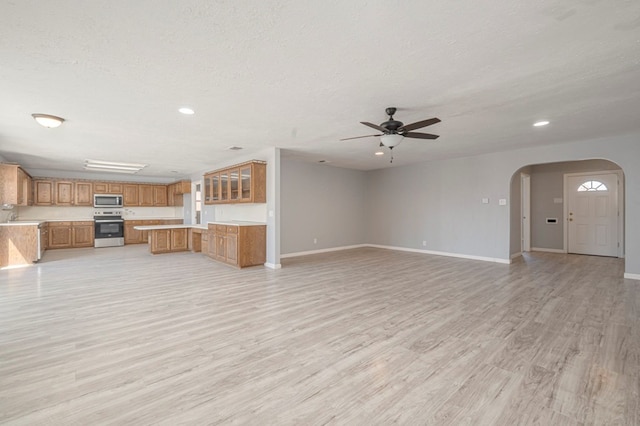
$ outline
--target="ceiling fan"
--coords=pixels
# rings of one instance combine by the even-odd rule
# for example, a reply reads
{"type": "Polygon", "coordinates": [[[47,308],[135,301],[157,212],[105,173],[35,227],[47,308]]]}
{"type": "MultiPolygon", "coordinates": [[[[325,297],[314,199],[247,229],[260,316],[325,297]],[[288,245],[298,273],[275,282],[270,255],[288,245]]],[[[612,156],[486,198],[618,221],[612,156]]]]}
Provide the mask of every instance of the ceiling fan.
{"type": "MultiPolygon", "coordinates": [[[[431,140],[436,139],[440,136],[426,133],[413,132],[412,130],[423,128],[437,123],[442,120],[434,117],[429,119],[405,125],[400,121],[394,120],[393,116],[398,109],[394,107],[388,107],[385,111],[390,119],[378,125],[367,122],[360,123],[375,129],[381,132],[380,134],[369,135],[340,139],[342,141],[370,137],[381,137],[381,141],[380,146],[386,146],[392,151],[394,147],[398,145],[404,138],[429,139],[431,140]]],[[[392,156],[391,163],[393,158],[392,156]]]]}

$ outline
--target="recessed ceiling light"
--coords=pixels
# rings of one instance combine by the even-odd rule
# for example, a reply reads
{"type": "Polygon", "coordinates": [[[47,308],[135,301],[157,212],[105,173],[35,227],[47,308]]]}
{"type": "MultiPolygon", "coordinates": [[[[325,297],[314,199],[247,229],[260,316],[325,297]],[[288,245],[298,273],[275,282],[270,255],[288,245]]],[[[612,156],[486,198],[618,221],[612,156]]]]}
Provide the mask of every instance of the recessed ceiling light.
{"type": "Polygon", "coordinates": [[[379,151],[375,152],[376,157],[377,156],[381,156],[384,155],[384,152],[382,151],[379,151]]]}
{"type": "Polygon", "coordinates": [[[241,150],[244,148],[237,146],[231,146],[227,149],[229,150],[233,150],[236,151],[241,150]]]}
{"type": "Polygon", "coordinates": [[[549,124],[551,122],[544,120],[543,121],[539,121],[534,123],[533,126],[538,127],[545,126],[549,124]]]}
{"type": "Polygon", "coordinates": [[[188,115],[192,115],[196,112],[192,109],[187,107],[180,107],[178,111],[183,114],[188,115]]]}

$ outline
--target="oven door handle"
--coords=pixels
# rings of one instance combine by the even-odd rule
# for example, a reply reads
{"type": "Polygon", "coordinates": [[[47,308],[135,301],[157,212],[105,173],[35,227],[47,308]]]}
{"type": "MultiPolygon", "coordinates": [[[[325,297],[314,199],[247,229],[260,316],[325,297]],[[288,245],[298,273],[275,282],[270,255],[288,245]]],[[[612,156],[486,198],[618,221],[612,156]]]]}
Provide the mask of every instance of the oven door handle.
{"type": "Polygon", "coordinates": [[[120,223],[124,222],[124,220],[95,220],[95,223],[120,223]]]}

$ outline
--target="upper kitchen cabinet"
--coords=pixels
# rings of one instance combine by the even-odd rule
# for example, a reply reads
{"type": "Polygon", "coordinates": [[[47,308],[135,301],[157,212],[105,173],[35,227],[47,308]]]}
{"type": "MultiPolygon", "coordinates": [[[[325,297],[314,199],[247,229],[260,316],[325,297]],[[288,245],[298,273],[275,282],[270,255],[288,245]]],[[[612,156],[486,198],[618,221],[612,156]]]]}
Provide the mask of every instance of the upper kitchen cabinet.
{"type": "Polygon", "coordinates": [[[0,164],[0,204],[5,204],[21,206],[33,205],[32,179],[30,175],[17,165],[7,164],[0,164]]]}
{"type": "Polygon", "coordinates": [[[123,203],[125,207],[138,206],[139,204],[139,193],[138,186],[140,185],[134,184],[123,184],[123,203]]]}
{"type": "Polygon", "coordinates": [[[117,182],[94,182],[93,184],[94,190],[93,188],[95,194],[104,194],[123,195],[123,190],[124,184],[117,182]]]}
{"type": "Polygon", "coordinates": [[[38,206],[93,206],[93,186],[92,182],[86,181],[73,181],[45,179],[36,179],[33,184],[35,196],[35,200],[34,204],[38,206]]]}
{"type": "Polygon", "coordinates": [[[167,185],[153,185],[153,206],[167,206],[167,185]]]}
{"type": "Polygon", "coordinates": [[[205,195],[204,193],[205,204],[251,203],[266,203],[266,163],[259,161],[252,161],[224,169],[210,172],[204,176],[205,186],[205,195]]]}
{"type": "Polygon", "coordinates": [[[147,206],[154,207],[154,186],[149,184],[142,184],[138,186],[139,190],[138,201],[138,206],[147,206]]]}

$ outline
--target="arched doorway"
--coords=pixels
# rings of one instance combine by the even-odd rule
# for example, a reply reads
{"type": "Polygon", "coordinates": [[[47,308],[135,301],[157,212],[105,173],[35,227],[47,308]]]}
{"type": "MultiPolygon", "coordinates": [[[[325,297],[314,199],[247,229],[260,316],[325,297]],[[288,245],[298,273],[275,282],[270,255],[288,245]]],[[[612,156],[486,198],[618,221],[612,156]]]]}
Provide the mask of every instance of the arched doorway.
{"type": "Polygon", "coordinates": [[[548,252],[604,255],[624,258],[624,173],[616,163],[602,159],[583,160],[528,165],[519,169],[512,175],[510,189],[511,195],[510,224],[510,255],[512,259],[520,256],[523,251],[544,251],[548,252]],[[592,221],[592,228],[588,228],[589,223],[581,222],[579,227],[576,226],[576,208],[585,206],[584,201],[590,198],[595,200],[592,205],[598,208],[597,215],[605,213],[609,215],[609,228],[603,228],[602,222],[592,221]],[[607,192],[602,191],[599,195],[596,188],[586,188],[580,191],[580,196],[576,195],[580,185],[598,181],[594,176],[619,176],[619,186],[607,192]],[[607,251],[595,250],[591,247],[607,238],[616,239],[606,241],[610,246],[607,251]],[[611,205],[615,205],[615,210],[605,208],[605,194],[616,198],[611,205]],[[578,238],[583,240],[585,249],[576,250],[578,238]],[[524,183],[531,182],[528,189],[524,183]],[[616,251],[611,251],[614,244],[616,251]],[[614,194],[615,189],[619,197],[614,194]]]}

